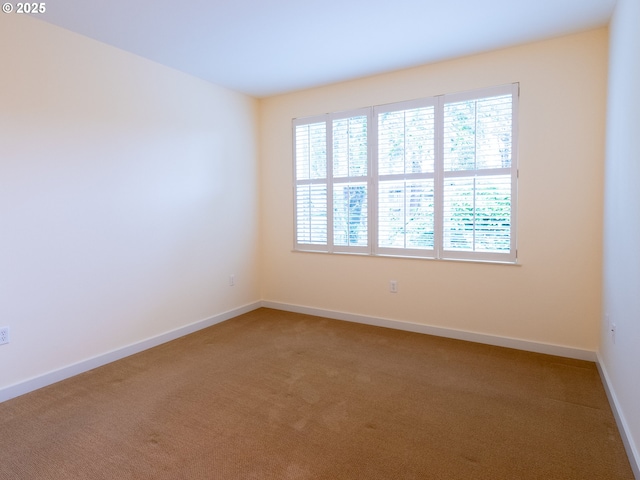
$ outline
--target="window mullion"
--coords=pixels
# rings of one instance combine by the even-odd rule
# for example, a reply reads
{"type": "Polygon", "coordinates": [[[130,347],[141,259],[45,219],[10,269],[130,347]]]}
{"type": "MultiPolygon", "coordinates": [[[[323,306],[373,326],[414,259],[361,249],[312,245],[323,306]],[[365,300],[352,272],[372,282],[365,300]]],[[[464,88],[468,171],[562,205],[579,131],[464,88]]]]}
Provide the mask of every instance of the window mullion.
{"type": "MultiPolygon", "coordinates": [[[[403,239],[403,246],[406,250],[407,246],[407,236],[408,214],[409,203],[408,200],[408,192],[406,178],[403,182],[404,187],[403,192],[404,207],[403,210],[403,224],[404,228],[403,239]]],[[[406,110],[403,114],[403,144],[404,160],[403,165],[404,177],[407,173],[407,161],[406,157],[407,153],[407,135],[406,114],[406,110]]]]}
{"type": "Polygon", "coordinates": [[[368,179],[367,184],[369,189],[368,194],[368,215],[369,249],[369,253],[373,254],[377,253],[378,239],[378,184],[377,180],[378,170],[378,121],[376,111],[372,106],[369,110],[367,118],[368,124],[368,135],[367,139],[368,149],[368,179]]]}
{"type": "Polygon", "coordinates": [[[329,114],[326,117],[326,144],[327,166],[327,249],[331,254],[334,250],[334,233],[333,210],[333,188],[334,190],[333,173],[334,169],[333,166],[333,116],[329,114]]]}
{"type": "Polygon", "coordinates": [[[511,215],[510,238],[510,250],[513,261],[517,261],[517,246],[516,241],[517,237],[516,232],[517,228],[517,206],[518,202],[517,185],[519,175],[517,158],[518,146],[518,134],[519,124],[517,120],[519,117],[519,103],[520,89],[519,84],[513,84],[511,88],[512,98],[511,150],[512,154],[510,171],[511,175],[511,215]]]}
{"type": "Polygon", "coordinates": [[[435,109],[434,129],[435,129],[435,151],[434,174],[435,174],[434,183],[434,255],[436,259],[442,258],[443,246],[443,227],[444,221],[443,216],[444,194],[444,146],[443,142],[444,132],[444,98],[442,95],[437,97],[435,109]]]}

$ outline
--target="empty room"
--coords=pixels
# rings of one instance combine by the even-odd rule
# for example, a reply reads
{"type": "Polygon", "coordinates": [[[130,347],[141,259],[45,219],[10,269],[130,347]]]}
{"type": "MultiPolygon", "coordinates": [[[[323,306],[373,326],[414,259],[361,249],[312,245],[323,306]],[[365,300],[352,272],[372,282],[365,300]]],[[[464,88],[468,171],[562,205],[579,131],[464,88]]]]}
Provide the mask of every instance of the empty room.
{"type": "Polygon", "coordinates": [[[145,0],[62,0],[36,3],[3,2],[0,25],[0,479],[640,479],[640,0],[446,1],[423,0],[367,1],[214,0],[175,4],[145,0]]]}

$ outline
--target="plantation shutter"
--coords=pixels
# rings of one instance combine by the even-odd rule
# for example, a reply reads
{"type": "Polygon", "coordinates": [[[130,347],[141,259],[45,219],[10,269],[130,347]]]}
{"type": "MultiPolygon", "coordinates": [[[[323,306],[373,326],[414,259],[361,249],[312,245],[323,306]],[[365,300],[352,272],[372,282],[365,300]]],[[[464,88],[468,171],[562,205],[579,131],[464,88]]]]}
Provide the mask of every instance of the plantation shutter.
{"type": "Polygon", "coordinates": [[[333,213],[333,250],[337,252],[370,253],[369,244],[369,224],[368,220],[370,181],[369,134],[369,109],[364,109],[357,112],[352,111],[345,114],[349,116],[334,116],[332,123],[332,169],[333,213]]]}
{"type": "Polygon", "coordinates": [[[295,194],[295,245],[297,249],[331,252],[360,253],[371,253],[369,212],[371,175],[369,135],[370,109],[361,109],[352,111],[294,120],[295,194]]]}
{"type": "Polygon", "coordinates": [[[442,258],[449,258],[515,261],[514,215],[516,198],[515,191],[517,175],[516,166],[513,160],[514,146],[514,123],[517,95],[517,84],[492,89],[480,98],[469,94],[445,95],[443,101],[442,175],[443,179],[442,202],[442,258]]]}
{"type": "Polygon", "coordinates": [[[435,154],[435,101],[431,99],[374,108],[377,121],[377,151],[376,160],[378,184],[377,195],[377,252],[383,254],[427,256],[433,255],[434,243],[434,232],[435,154]]]}
{"type": "Polygon", "coordinates": [[[295,244],[306,249],[313,249],[326,250],[328,235],[328,182],[326,136],[326,121],[296,125],[294,127],[295,177],[295,244]]]}
{"type": "Polygon", "coordinates": [[[418,257],[425,258],[509,262],[516,262],[517,144],[516,127],[519,85],[514,84],[497,87],[293,120],[294,153],[294,244],[295,250],[418,257]]]}

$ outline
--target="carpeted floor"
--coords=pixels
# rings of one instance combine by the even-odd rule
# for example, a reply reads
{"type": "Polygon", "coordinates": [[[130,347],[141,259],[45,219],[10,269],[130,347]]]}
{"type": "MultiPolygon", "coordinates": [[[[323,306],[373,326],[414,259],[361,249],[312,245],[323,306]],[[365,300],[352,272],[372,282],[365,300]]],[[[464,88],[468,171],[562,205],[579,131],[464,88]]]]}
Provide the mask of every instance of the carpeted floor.
{"type": "Polygon", "coordinates": [[[634,479],[596,368],[593,363],[264,309],[260,309],[191,335],[40,390],[0,404],[0,479],[332,479],[392,480],[397,479],[581,479],[634,479]]]}

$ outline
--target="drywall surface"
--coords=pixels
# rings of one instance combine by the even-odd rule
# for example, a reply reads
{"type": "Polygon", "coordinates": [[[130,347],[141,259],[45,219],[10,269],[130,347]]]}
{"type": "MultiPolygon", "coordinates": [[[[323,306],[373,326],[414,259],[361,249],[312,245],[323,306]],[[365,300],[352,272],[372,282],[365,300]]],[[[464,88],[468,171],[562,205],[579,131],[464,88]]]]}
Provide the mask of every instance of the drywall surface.
{"type": "Polygon", "coordinates": [[[344,83],[263,99],[260,103],[260,152],[262,191],[263,298],[267,301],[402,321],[595,351],[599,336],[599,314],[601,307],[601,282],[604,137],[607,73],[607,29],[599,29],[579,34],[344,83]],[[293,172],[291,122],[293,118],[511,83],[520,81],[519,154],[519,187],[517,237],[519,265],[506,265],[293,252],[293,172]],[[389,280],[398,280],[398,293],[389,293],[389,280]]]}
{"type": "Polygon", "coordinates": [[[259,300],[256,116],[257,103],[254,99],[222,88],[29,17],[4,13],[0,18],[0,290],[0,326],[10,326],[11,343],[0,346],[0,388],[148,339],[259,300]],[[229,287],[230,275],[235,273],[235,286],[229,287]]]}
{"type": "Polygon", "coordinates": [[[609,377],[610,385],[618,401],[618,411],[621,416],[636,461],[636,474],[640,475],[640,374],[640,252],[640,94],[638,87],[640,82],[640,0],[619,0],[610,27],[610,55],[605,183],[604,258],[604,291],[602,337],[600,348],[601,362],[609,377]],[[609,331],[609,321],[615,325],[615,339],[609,331]]]}

